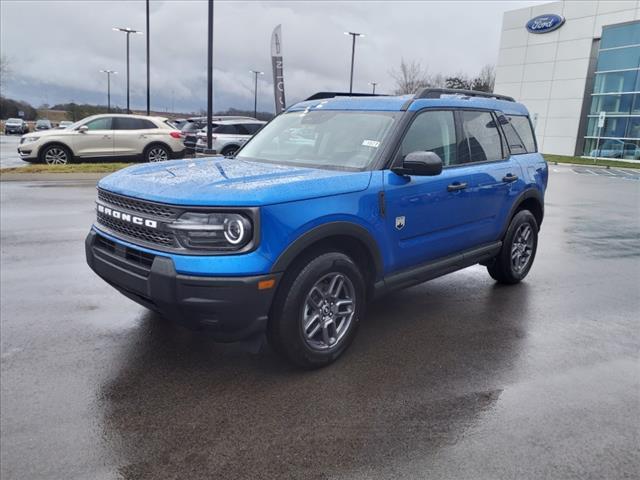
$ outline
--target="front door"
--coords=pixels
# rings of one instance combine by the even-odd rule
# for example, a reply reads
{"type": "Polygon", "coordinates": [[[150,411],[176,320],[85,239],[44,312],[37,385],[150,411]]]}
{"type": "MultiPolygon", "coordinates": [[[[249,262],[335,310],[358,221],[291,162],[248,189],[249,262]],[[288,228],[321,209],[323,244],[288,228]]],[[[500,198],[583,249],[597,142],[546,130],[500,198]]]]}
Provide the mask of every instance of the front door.
{"type": "Polygon", "coordinates": [[[511,167],[505,157],[503,142],[491,112],[485,111],[464,111],[457,113],[445,110],[425,110],[417,115],[403,139],[398,154],[401,158],[414,151],[431,151],[443,158],[443,172],[436,176],[399,176],[389,170],[385,171],[385,194],[387,230],[394,249],[393,270],[397,271],[451,255],[495,240],[498,217],[509,188],[509,182],[502,181],[511,167]]]}
{"type": "Polygon", "coordinates": [[[75,154],[80,157],[104,157],[113,155],[114,149],[112,123],[112,117],[102,117],[90,121],[84,125],[89,129],[85,131],[76,130],[71,139],[72,144],[75,154]]]}

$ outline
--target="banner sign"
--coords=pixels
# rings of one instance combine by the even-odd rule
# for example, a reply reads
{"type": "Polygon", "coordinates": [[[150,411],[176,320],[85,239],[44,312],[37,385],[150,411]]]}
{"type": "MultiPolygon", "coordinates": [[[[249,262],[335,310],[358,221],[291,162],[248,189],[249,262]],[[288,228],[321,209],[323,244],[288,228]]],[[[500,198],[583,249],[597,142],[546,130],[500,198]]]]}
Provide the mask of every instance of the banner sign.
{"type": "Polygon", "coordinates": [[[281,25],[278,25],[273,31],[271,39],[271,53],[275,103],[275,107],[276,115],[280,114],[285,108],[285,97],[283,71],[282,46],[281,25]]]}

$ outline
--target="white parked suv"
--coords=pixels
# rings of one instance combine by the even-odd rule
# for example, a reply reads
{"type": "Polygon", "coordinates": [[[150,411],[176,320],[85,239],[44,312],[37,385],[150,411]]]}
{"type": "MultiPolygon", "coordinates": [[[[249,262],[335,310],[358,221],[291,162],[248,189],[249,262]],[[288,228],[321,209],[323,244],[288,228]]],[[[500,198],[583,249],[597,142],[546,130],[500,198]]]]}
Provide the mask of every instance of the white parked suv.
{"type": "MultiPolygon", "coordinates": [[[[212,132],[212,149],[217,153],[227,156],[231,156],[259,130],[267,122],[256,120],[225,120],[214,122],[212,132]]],[[[204,151],[207,146],[207,133],[206,128],[197,133],[196,151],[204,151]]]]}
{"type": "Polygon", "coordinates": [[[31,162],[39,161],[49,164],[65,164],[75,160],[89,159],[140,158],[146,161],[153,162],[183,157],[185,149],[181,134],[166,118],[119,114],[103,114],[88,117],[64,129],[55,129],[22,135],[18,151],[23,160],[31,162]]]}

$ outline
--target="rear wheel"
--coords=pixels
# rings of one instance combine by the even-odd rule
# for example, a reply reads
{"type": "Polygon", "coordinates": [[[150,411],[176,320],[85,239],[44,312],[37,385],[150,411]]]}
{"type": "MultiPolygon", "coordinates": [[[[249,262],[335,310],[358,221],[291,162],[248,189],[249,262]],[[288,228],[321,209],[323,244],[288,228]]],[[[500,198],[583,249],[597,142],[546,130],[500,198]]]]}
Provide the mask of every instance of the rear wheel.
{"type": "Polygon", "coordinates": [[[151,145],[146,149],[144,157],[147,162],[157,162],[169,160],[170,156],[168,148],[161,145],[151,145]]]}
{"type": "Polygon", "coordinates": [[[67,148],[60,145],[52,145],[44,148],[41,154],[41,158],[46,164],[51,165],[60,165],[67,164],[71,162],[71,153],[67,148]]]}
{"type": "Polygon", "coordinates": [[[527,210],[520,210],[513,218],[506,233],[500,253],[487,268],[489,273],[497,282],[505,284],[515,284],[525,278],[532,266],[536,254],[538,239],[538,224],[532,213],[527,210]]]}
{"type": "Polygon", "coordinates": [[[360,270],[350,257],[340,252],[328,252],[297,262],[286,275],[281,285],[275,301],[268,329],[268,340],[276,351],[297,365],[306,368],[318,368],[332,363],[343,353],[352,341],[356,333],[360,318],[364,311],[365,295],[365,284],[360,270]]]}

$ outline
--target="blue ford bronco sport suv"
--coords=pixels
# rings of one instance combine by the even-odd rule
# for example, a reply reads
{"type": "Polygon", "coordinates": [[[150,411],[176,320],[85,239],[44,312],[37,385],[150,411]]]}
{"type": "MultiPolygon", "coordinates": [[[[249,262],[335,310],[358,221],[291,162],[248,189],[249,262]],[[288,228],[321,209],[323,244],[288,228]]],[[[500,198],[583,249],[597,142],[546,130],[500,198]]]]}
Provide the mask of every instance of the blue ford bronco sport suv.
{"type": "Polygon", "coordinates": [[[266,125],[232,158],[210,158],[133,166],[102,179],[98,184],[96,220],[86,240],[87,262],[98,275],[130,299],[190,327],[209,330],[220,341],[232,341],[264,332],[275,350],[300,366],[313,368],[329,364],[344,352],[355,336],[368,300],[395,289],[410,286],[479,263],[500,283],[515,284],[526,276],[534,262],[548,176],[548,167],[538,150],[526,107],[506,96],[458,90],[426,89],[413,96],[347,97],[321,93],[293,106],[266,125]]]}

